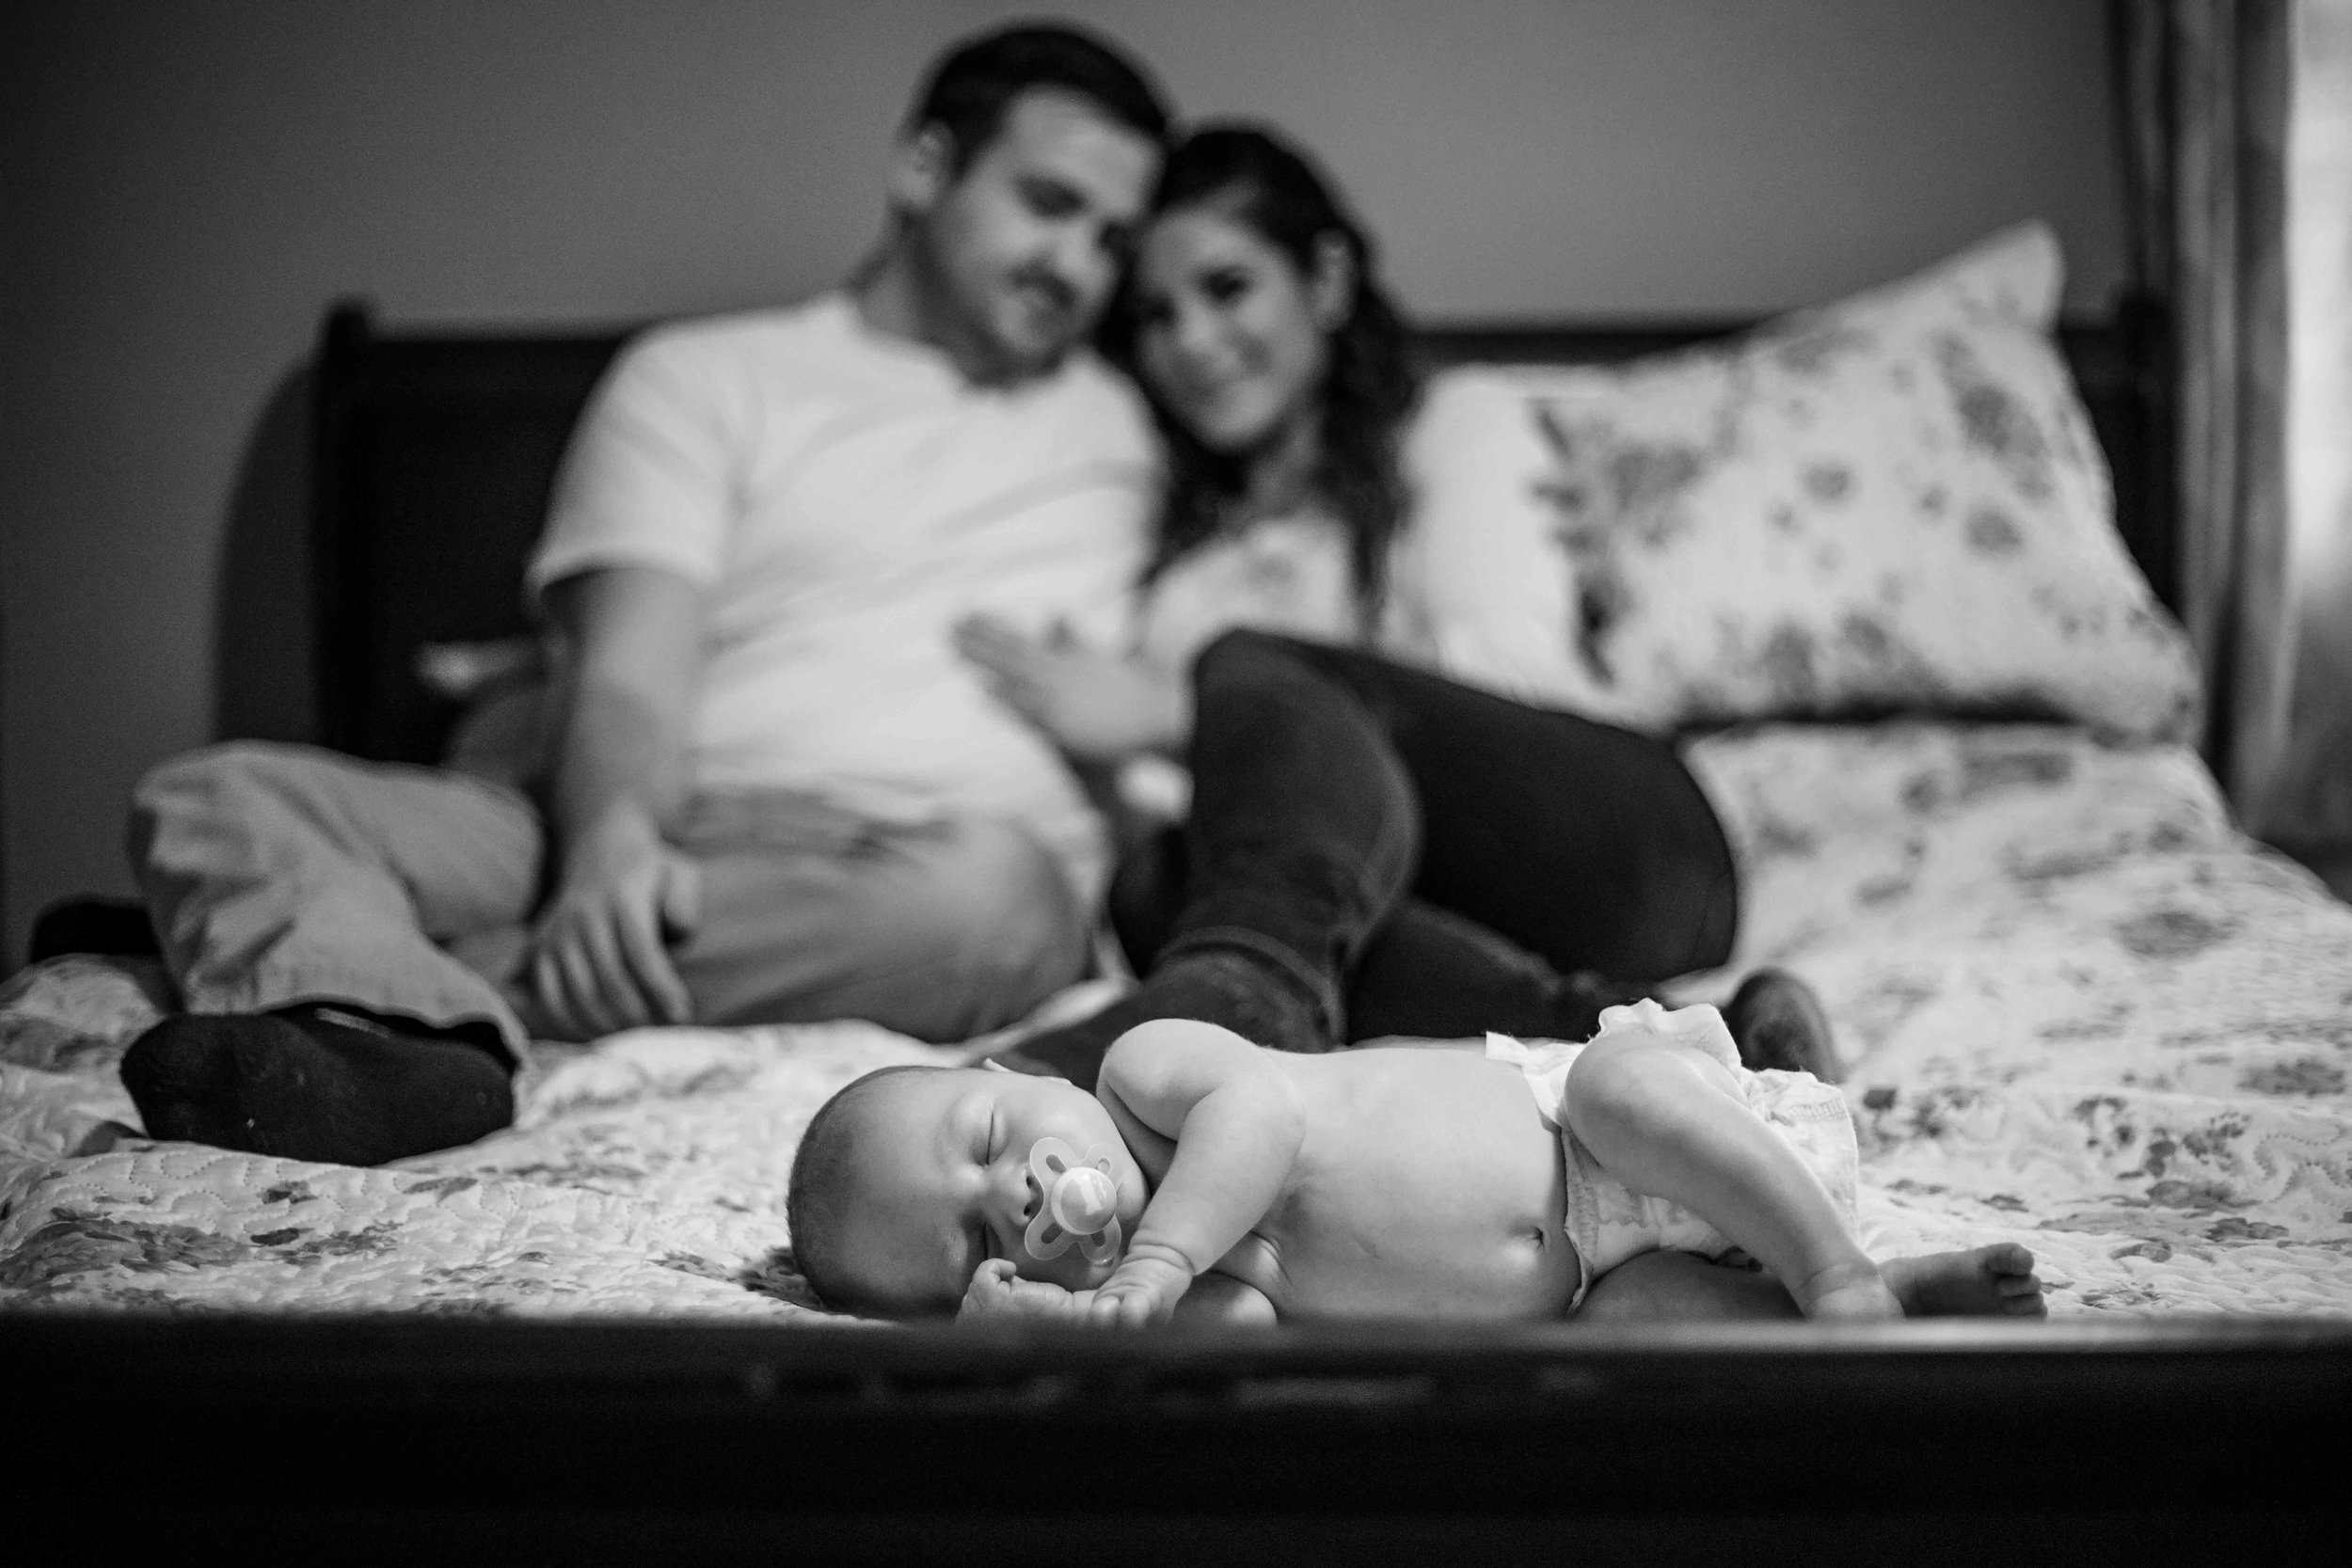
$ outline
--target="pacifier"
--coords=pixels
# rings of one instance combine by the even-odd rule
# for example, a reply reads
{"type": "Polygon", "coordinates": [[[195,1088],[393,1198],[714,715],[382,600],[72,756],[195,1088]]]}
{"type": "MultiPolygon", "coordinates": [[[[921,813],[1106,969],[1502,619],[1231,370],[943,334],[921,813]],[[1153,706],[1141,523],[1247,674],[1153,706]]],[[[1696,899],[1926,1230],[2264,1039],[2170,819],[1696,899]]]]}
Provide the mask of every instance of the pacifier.
{"type": "Polygon", "coordinates": [[[1116,1213],[1119,1192],[1110,1145],[1091,1145],[1082,1159],[1065,1141],[1048,1135],[1034,1145],[1027,1163],[1042,1195],[1039,1209],[1024,1234],[1025,1249],[1041,1262],[1057,1258],[1075,1243],[1088,1262],[1100,1265],[1119,1257],[1122,1229],[1116,1213]]]}

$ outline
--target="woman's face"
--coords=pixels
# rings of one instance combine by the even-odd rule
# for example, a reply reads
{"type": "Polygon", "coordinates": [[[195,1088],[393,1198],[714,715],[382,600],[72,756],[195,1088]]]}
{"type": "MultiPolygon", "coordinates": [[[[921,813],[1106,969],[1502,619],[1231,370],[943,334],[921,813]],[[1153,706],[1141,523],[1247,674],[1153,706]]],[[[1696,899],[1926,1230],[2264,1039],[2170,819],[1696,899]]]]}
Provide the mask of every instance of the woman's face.
{"type": "Polygon", "coordinates": [[[1245,224],[1212,206],[1174,208],[1152,220],[1136,262],[1137,367],[1156,400],[1203,445],[1220,453],[1238,454],[1267,447],[1312,417],[1328,359],[1327,323],[1335,321],[1345,279],[1303,274],[1288,256],[1245,224]]]}

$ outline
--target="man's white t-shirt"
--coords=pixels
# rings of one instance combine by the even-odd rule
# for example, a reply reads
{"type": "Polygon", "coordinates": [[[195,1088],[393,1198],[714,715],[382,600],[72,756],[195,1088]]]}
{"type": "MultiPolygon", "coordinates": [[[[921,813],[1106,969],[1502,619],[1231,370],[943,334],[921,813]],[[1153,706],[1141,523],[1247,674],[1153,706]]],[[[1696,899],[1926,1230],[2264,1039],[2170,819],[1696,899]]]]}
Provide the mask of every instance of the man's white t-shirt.
{"type": "Polygon", "coordinates": [[[1134,391],[1090,356],[1079,352],[1052,375],[1005,389],[975,387],[938,350],[871,330],[845,293],[796,307],[657,327],[631,344],[599,388],[574,436],[528,579],[531,593],[584,569],[633,564],[675,572],[705,590],[706,651],[690,740],[691,776],[698,789],[785,787],[814,792],[869,817],[914,822],[950,814],[997,816],[1026,825],[1061,860],[1082,898],[1098,894],[1105,874],[1103,828],[1061,759],[1019,715],[994,700],[948,640],[959,618],[983,610],[1036,632],[1061,618],[1098,640],[1117,626],[1142,557],[1157,474],[1153,439],[1134,391]]]}

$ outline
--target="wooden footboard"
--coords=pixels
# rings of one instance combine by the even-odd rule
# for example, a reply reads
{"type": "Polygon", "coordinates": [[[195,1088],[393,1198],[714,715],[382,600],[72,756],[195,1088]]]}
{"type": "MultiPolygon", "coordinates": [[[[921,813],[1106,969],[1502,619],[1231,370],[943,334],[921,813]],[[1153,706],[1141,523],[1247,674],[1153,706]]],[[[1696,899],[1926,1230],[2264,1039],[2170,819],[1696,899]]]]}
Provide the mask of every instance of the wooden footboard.
{"type": "Polygon", "coordinates": [[[432,1552],[463,1560],[759,1555],[814,1560],[1198,1562],[1343,1551],[1357,1561],[1718,1560],[1739,1553],[1836,1561],[2298,1560],[2332,1555],[2351,1510],[2352,1325],[2182,1320],[2033,1327],[1946,1323],[1827,1332],[1801,1325],[1471,1332],[1376,1324],[1234,1336],[976,1335],[967,1331],[446,1323],[420,1319],[89,1319],[29,1315],[0,1323],[0,1364],[15,1414],[8,1480],[75,1539],[268,1540],[278,1551],[432,1552]]]}

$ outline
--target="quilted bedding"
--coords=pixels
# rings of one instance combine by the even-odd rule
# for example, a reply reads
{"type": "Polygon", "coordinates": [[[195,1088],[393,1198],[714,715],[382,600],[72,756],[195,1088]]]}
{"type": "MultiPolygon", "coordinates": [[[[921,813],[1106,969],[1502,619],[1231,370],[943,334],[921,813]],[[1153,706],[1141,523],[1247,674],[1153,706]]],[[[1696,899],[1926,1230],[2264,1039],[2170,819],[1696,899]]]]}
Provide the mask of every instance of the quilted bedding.
{"type": "MultiPolygon", "coordinates": [[[[2305,872],[2238,835],[2203,766],[2185,748],[2108,750],[2071,728],[1901,722],[1876,727],[1772,726],[1695,740],[1689,754],[1733,832],[1746,875],[1744,929],[1733,969],[1681,983],[1676,1000],[1719,996],[1735,970],[1769,958],[1814,980],[1836,1020],[1864,1149],[1864,1240],[1881,1253],[2018,1239],[2041,1255],[2055,1314],[2212,1311],[2352,1315],[2352,912],[2305,872]]],[[[0,1306],[766,1316],[828,1324],[793,1268],[784,1216],[785,1180],[799,1130],[832,1089],[879,1064],[961,1059],[972,1048],[927,1047],[866,1024],[637,1031],[584,1048],[545,1046],[520,1083],[518,1125],[476,1145],[364,1171],[145,1141],[114,1069],[122,1048],[169,1000],[151,964],[75,958],[24,971],[0,990],[0,1306]]],[[[1100,983],[1057,1004],[1082,1009],[1105,995],[1100,983]]]]}

